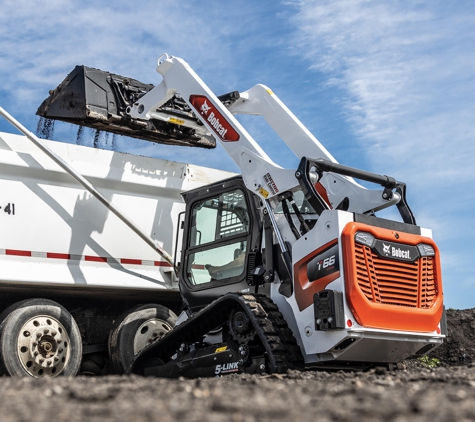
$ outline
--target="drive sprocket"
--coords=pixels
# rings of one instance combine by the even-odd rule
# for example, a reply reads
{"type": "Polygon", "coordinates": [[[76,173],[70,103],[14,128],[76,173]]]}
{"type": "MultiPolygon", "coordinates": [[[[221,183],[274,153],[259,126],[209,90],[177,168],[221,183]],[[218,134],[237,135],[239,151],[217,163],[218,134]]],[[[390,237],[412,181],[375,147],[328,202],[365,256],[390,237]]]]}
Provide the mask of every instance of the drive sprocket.
{"type": "Polygon", "coordinates": [[[231,335],[234,340],[241,344],[246,343],[250,341],[255,337],[256,333],[254,328],[250,319],[242,309],[232,309],[229,320],[229,331],[231,335]]]}

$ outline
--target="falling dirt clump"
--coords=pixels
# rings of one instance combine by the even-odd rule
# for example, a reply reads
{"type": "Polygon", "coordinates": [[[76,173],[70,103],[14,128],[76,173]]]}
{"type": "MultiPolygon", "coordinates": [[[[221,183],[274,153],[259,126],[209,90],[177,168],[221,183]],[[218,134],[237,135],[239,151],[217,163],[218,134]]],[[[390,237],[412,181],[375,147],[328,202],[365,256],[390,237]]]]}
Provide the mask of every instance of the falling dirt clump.
{"type": "Polygon", "coordinates": [[[41,117],[38,122],[37,127],[37,134],[40,138],[45,139],[52,139],[54,134],[54,127],[55,121],[51,119],[41,117]]]}
{"type": "Polygon", "coordinates": [[[94,134],[94,138],[93,143],[94,148],[98,148],[99,147],[99,143],[101,135],[101,131],[97,130],[96,130],[94,134]]]}
{"type": "Polygon", "coordinates": [[[79,126],[78,128],[76,140],[76,144],[78,145],[82,145],[84,142],[83,136],[84,132],[84,126],[79,126]]]}

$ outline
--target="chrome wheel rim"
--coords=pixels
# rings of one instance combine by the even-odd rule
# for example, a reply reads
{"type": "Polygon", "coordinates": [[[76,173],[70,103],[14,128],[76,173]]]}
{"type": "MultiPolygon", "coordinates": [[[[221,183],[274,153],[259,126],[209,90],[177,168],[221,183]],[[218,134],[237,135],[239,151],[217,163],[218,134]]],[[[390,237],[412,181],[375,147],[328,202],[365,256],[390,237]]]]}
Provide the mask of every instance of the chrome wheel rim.
{"type": "Polygon", "coordinates": [[[134,337],[134,356],[139,352],[145,347],[149,344],[161,338],[173,328],[170,324],[160,319],[154,318],[148,320],[141,324],[136,333],[134,337]]]}
{"type": "Polygon", "coordinates": [[[50,316],[43,315],[32,318],[23,325],[18,336],[17,349],[17,353],[20,361],[24,369],[30,376],[35,378],[44,377],[54,377],[60,375],[63,371],[70,358],[70,339],[64,326],[56,319],[50,316]]]}

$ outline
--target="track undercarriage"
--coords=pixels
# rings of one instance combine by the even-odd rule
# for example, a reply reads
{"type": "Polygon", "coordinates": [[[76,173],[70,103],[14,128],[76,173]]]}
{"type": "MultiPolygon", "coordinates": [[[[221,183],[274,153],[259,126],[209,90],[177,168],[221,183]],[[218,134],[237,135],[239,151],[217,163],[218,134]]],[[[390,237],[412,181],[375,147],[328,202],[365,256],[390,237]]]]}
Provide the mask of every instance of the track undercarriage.
{"type": "Polygon", "coordinates": [[[182,376],[191,378],[213,376],[232,373],[281,373],[291,369],[303,369],[303,361],[301,350],[277,307],[267,296],[231,293],[221,297],[187,320],[159,340],[142,350],[136,357],[128,371],[147,376],[156,376],[172,378],[182,376]],[[205,336],[210,333],[219,333],[220,341],[210,344],[205,336]]]}

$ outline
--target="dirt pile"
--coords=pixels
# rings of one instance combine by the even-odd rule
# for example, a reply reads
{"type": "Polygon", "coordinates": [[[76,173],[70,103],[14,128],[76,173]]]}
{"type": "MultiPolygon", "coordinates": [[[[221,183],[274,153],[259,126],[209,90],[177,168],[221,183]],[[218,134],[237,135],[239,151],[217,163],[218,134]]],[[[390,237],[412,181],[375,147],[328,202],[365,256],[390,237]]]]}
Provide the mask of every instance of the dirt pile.
{"type": "Polygon", "coordinates": [[[453,366],[468,365],[475,361],[475,308],[462,310],[449,309],[446,311],[447,315],[447,319],[448,337],[444,344],[431,353],[430,356],[439,359],[442,365],[453,366]]]}
{"type": "Polygon", "coordinates": [[[449,338],[445,345],[434,351],[429,359],[436,358],[441,362],[435,367],[430,367],[427,361],[415,360],[405,370],[389,371],[379,367],[365,372],[290,371],[282,375],[237,375],[197,380],[144,378],[136,376],[118,376],[41,379],[0,377],[0,421],[5,422],[33,421],[38,422],[62,421],[139,422],[157,421],[164,422],[181,420],[193,421],[228,421],[241,422],[270,421],[274,422],[294,420],[305,421],[390,421],[401,422],[409,420],[418,422],[461,421],[475,420],[475,360],[475,309],[465,310],[447,310],[449,338]]]}
{"type": "Polygon", "coordinates": [[[63,421],[74,422],[91,421],[106,422],[189,421],[230,421],[240,422],[269,421],[366,421],[422,421],[426,422],[475,420],[475,368],[465,366],[387,372],[380,370],[371,370],[367,372],[326,372],[322,371],[290,372],[284,375],[257,376],[244,375],[196,380],[170,380],[153,378],[109,376],[98,378],[79,377],[72,379],[62,378],[54,379],[0,378],[0,415],[2,422],[33,421],[38,422],[63,421]]]}

